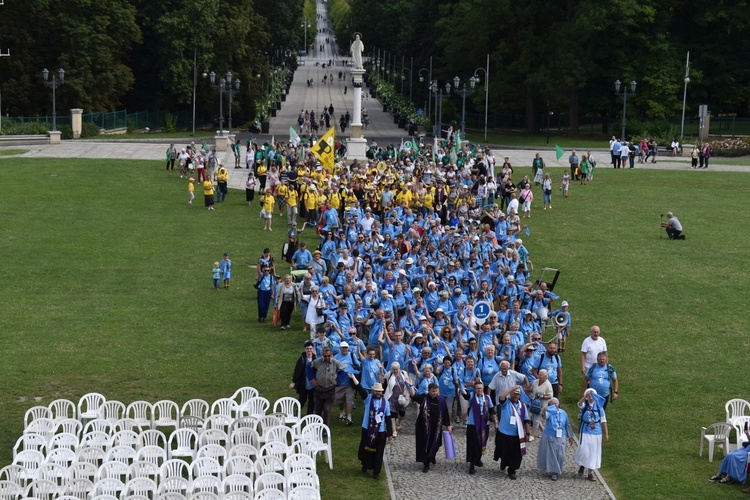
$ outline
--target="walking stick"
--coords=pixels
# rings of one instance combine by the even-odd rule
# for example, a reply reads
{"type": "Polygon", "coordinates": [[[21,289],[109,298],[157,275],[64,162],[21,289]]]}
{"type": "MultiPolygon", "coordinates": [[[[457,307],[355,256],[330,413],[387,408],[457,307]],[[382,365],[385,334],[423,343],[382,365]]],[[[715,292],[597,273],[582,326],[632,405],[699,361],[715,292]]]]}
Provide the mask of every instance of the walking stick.
{"type": "Polygon", "coordinates": [[[664,214],[660,214],[660,218],[659,235],[660,239],[663,239],[663,235],[661,231],[663,218],[664,214]]]}

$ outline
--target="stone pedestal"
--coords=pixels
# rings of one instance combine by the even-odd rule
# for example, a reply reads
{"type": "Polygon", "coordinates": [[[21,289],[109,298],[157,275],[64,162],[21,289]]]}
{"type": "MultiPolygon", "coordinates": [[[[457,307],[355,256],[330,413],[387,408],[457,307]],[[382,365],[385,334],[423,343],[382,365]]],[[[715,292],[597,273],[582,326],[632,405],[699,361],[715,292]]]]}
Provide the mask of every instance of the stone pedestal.
{"type": "Polygon", "coordinates": [[[353,108],[351,128],[351,137],[347,142],[347,160],[352,161],[355,159],[366,162],[367,142],[362,134],[362,124],[361,120],[362,114],[362,90],[363,76],[366,70],[359,68],[353,68],[351,72],[353,79],[353,108]]]}
{"type": "Polygon", "coordinates": [[[81,137],[82,129],[82,115],[83,109],[79,108],[75,108],[70,110],[71,116],[71,126],[72,130],[73,138],[77,139],[81,137]]]}
{"type": "Polygon", "coordinates": [[[61,142],[61,132],[59,131],[50,131],[48,132],[49,138],[49,144],[60,144],[61,142]]]}
{"type": "Polygon", "coordinates": [[[234,142],[235,138],[235,135],[230,135],[224,134],[226,135],[218,135],[214,137],[215,143],[215,147],[217,152],[226,152],[231,146],[234,142]]]}

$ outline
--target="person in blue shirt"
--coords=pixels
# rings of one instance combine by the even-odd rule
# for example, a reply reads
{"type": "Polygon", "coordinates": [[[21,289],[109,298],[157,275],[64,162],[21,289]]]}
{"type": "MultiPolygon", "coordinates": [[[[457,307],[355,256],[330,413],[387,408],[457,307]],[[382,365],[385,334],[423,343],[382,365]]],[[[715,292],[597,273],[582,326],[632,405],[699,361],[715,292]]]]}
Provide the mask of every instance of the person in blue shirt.
{"type": "Polygon", "coordinates": [[[560,352],[564,352],[566,347],[567,339],[570,334],[570,330],[572,323],[572,319],[569,310],[569,303],[566,301],[562,301],[561,308],[551,312],[549,315],[554,320],[558,315],[563,314],[564,322],[557,327],[558,348],[560,352]]]}
{"type": "Polygon", "coordinates": [[[608,356],[606,352],[600,352],[597,356],[597,363],[588,368],[586,373],[584,382],[585,386],[595,389],[598,394],[605,399],[601,407],[605,410],[610,398],[610,392],[612,401],[618,400],[619,384],[616,371],[607,361],[608,356]]]}
{"type": "Polygon", "coordinates": [[[494,377],[500,370],[500,362],[496,357],[494,345],[488,345],[485,350],[485,355],[477,362],[477,368],[479,369],[481,378],[486,387],[488,386],[494,377]]]}
{"type": "Polygon", "coordinates": [[[220,263],[220,268],[222,271],[223,277],[222,275],[224,289],[229,289],[229,287],[231,276],[231,265],[232,263],[229,257],[229,253],[224,253],[222,261],[220,263]]]}
{"type": "Polygon", "coordinates": [[[258,316],[258,322],[261,323],[266,321],[267,315],[271,300],[274,284],[274,279],[271,273],[271,268],[266,266],[262,271],[262,274],[256,284],[257,292],[258,316]]]}
{"type": "Polygon", "coordinates": [[[517,367],[517,371],[527,377],[531,385],[537,378],[535,375],[533,370],[538,362],[534,355],[536,351],[536,347],[534,343],[528,343],[523,346],[520,351],[520,356],[517,367]]]}
{"type": "Polygon", "coordinates": [[[453,404],[456,394],[459,381],[458,376],[452,365],[452,360],[451,356],[445,356],[442,361],[442,364],[438,365],[436,372],[438,377],[439,394],[445,398],[449,416],[448,417],[450,421],[452,418],[453,404]]]}
{"type": "Polygon", "coordinates": [[[212,271],[212,277],[215,290],[220,290],[220,288],[222,273],[219,262],[215,262],[212,271]]]}
{"type": "Polygon", "coordinates": [[[300,270],[303,269],[307,269],[307,265],[311,262],[313,258],[311,253],[307,248],[305,242],[300,242],[300,248],[292,255],[292,262],[296,269],[300,270]]]}
{"type": "Polygon", "coordinates": [[[376,349],[373,347],[369,347],[365,358],[362,362],[362,370],[360,384],[363,389],[369,392],[375,383],[382,383],[382,380],[384,372],[382,362],[376,358],[376,349]]]}
{"type": "Polygon", "coordinates": [[[387,442],[393,439],[393,432],[391,418],[390,406],[383,396],[384,391],[381,383],[376,383],[373,387],[372,394],[368,395],[364,403],[364,412],[358,458],[362,465],[361,469],[363,473],[372,470],[374,479],[378,479],[382,466],[385,447],[387,442]]]}
{"type": "Polygon", "coordinates": [[[580,426],[580,443],[575,452],[573,459],[579,466],[578,475],[583,476],[585,469],[589,470],[587,479],[595,482],[594,471],[601,468],[602,439],[608,442],[609,438],[606,415],[602,406],[603,400],[594,389],[589,388],[584,392],[584,396],[578,402],[580,426]]]}
{"type": "Polygon", "coordinates": [[[508,468],[508,478],[516,480],[516,471],[520,468],[525,450],[527,439],[531,429],[530,413],[525,404],[520,401],[522,389],[520,385],[514,385],[499,395],[498,402],[499,415],[495,443],[494,461],[500,460],[500,467],[502,471],[508,468]]]}
{"type": "Polygon", "coordinates": [[[540,358],[535,368],[533,368],[535,377],[538,378],[538,371],[542,369],[547,369],[549,380],[553,388],[553,396],[557,397],[562,390],[563,382],[563,371],[561,358],[557,353],[557,345],[555,340],[551,340],[547,344],[545,353],[541,354],[540,358]]]}
{"type": "Polygon", "coordinates": [[[340,343],[339,348],[339,353],[333,357],[344,365],[346,369],[337,375],[337,385],[335,391],[334,405],[339,405],[340,412],[339,421],[345,421],[347,426],[352,426],[352,419],[353,405],[356,392],[355,391],[356,379],[349,378],[349,373],[353,373],[356,377],[361,367],[360,362],[356,354],[350,351],[350,346],[346,341],[340,343]],[[346,408],[346,414],[343,412],[346,408]]]}

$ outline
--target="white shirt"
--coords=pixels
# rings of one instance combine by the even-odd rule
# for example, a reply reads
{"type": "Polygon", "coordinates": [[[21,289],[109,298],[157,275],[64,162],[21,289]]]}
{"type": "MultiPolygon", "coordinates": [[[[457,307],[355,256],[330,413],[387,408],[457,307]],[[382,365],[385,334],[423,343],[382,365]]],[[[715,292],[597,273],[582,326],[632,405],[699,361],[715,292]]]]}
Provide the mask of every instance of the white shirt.
{"type": "Polygon", "coordinates": [[[598,353],[607,351],[607,345],[605,339],[600,336],[597,340],[593,340],[591,336],[589,336],[582,342],[581,352],[585,354],[584,365],[584,369],[587,370],[591,365],[596,364],[598,353]]]}
{"type": "Polygon", "coordinates": [[[508,204],[507,211],[507,215],[509,216],[512,210],[518,211],[518,207],[519,203],[518,199],[511,199],[509,203],[508,204]]]}

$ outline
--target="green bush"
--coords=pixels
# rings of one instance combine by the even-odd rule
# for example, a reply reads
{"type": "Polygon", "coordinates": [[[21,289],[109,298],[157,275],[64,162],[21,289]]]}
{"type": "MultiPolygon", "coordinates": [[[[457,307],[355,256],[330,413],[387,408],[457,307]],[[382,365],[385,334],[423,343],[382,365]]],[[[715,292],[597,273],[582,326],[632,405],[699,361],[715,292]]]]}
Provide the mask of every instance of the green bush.
{"type": "Polygon", "coordinates": [[[81,138],[85,138],[94,137],[98,136],[100,134],[100,130],[99,126],[91,122],[87,122],[82,124],[81,138]]]}
{"type": "Polygon", "coordinates": [[[164,132],[171,133],[175,131],[177,122],[177,117],[169,112],[164,115],[164,132]]]}
{"type": "Polygon", "coordinates": [[[46,134],[49,130],[47,126],[40,122],[26,122],[22,123],[15,123],[5,124],[0,132],[3,135],[35,135],[46,134]]]}
{"type": "Polygon", "coordinates": [[[72,127],[68,125],[61,125],[58,127],[58,131],[61,132],[61,140],[69,140],[73,139],[73,134],[72,127]]]}

